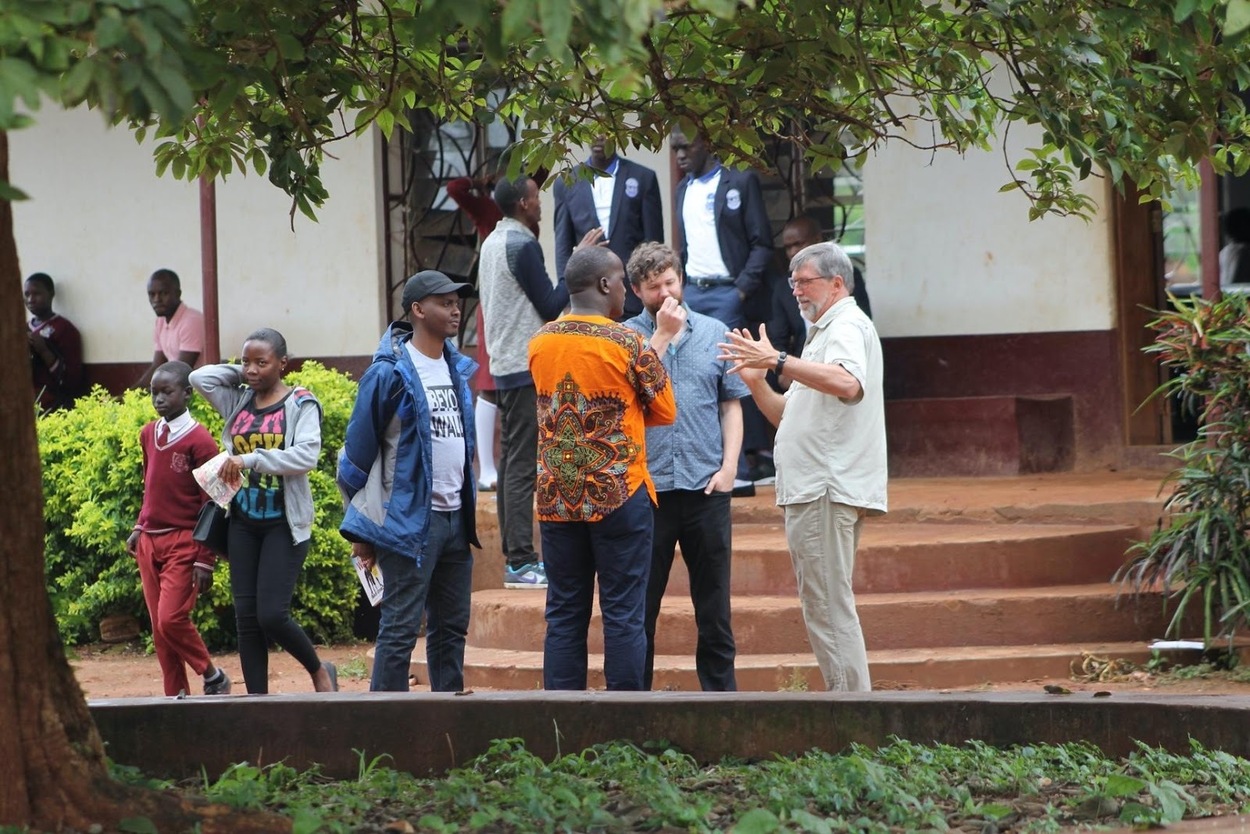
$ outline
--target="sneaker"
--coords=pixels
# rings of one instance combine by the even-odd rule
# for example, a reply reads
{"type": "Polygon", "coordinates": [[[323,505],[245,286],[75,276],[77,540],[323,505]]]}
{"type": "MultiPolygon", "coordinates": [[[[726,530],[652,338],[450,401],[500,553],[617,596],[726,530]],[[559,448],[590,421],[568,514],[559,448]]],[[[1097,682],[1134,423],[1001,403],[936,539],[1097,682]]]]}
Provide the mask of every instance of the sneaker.
{"type": "Polygon", "coordinates": [[[756,491],[755,484],[748,480],[735,479],[732,491],[732,497],[752,497],[756,495],[756,491]]]}
{"type": "Polygon", "coordinates": [[[515,569],[505,566],[504,587],[508,589],[546,589],[548,584],[545,569],[542,563],[530,563],[515,569]]]}
{"type": "Polygon", "coordinates": [[[478,480],[477,485],[479,492],[492,492],[496,490],[497,486],[497,480],[488,481],[478,480]]]}
{"type": "Polygon", "coordinates": [[[219,667],[220,676],[214,683],[205,682],[204,687],[204,695],[228,695],[231,691],[231,681],[225,671],[219,667]]]}

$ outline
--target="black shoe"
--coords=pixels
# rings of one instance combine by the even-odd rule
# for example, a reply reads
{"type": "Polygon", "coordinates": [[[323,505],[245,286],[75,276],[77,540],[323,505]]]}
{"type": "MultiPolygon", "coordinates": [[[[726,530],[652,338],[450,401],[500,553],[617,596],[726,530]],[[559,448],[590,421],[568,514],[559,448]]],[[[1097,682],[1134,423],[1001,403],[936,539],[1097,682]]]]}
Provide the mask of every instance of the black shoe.
{"type": "Polygon", "coordinates": [[[748,481],[741,485],[735,485],[732,490],[732,497],[736,498],[743,497],[754,497],[756,494],[756,488],[754,483],[748,481]]]}

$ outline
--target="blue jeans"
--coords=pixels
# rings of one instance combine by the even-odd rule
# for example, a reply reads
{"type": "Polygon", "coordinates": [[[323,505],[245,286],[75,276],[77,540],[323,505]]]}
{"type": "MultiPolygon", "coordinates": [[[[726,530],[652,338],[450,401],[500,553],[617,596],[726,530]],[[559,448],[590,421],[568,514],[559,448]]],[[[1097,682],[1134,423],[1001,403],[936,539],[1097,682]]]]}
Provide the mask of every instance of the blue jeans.
{"type": "Polygon", "coordinates": [[[644,486],[640,488],[619,508],[598,522],[540,522],[543,558],[548,580],[546,611],[547,629],[544,646],[544,689],[551,690],[585,689],[587,685],[587,639],[597,575],[604,637],[604,672],[608,690],[644,690],[646,639],[644,628],[646,590],[651,561],[653,519],[650,498],[644,486]]]}
{"type": "Polygon", "coordinates": [[[383,595],[378,637],[375,646],[371,691],[407,691],[411,658],[419,633],[423,610],[428,607],[426,650],[431,688],[435,691],[462,691],[464,652],[470,613],[473,559],[468,543],[461,510],[448,512],[431,511],[427,541],[419,562],[411,556],[378,550],[377,558],[383,581],[383,595]]]}

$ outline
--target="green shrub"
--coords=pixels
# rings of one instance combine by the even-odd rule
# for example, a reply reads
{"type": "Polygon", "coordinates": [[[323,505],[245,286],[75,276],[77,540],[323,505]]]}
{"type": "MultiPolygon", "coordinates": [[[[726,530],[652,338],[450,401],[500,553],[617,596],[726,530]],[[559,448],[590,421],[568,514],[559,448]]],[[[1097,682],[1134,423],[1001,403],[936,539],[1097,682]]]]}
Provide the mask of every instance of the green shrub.
{"type": "Polygon", "coordinates": [[[1184,404],[1201,414],[1198,438],[1170,453],[1181,464],[1167,479],[1176,486],[1164,509],[1168,517],[1147,541],[1135,545],[1116,577],[1137,593],[1161,587],[1176,606],[1167,632],[1176,635],[1195,607],[1201,613],[1205,645],[1250,627],[1250,311],[1250,299],[1241,294],[1229,294],[1216,301],[1174,299],[1175,311],[1162,313],[1150,326],[1160,335],[1146,351],[1157,356],[1174,375],[1155,395],[1179,394],[1184,404]]]}
{"type": "MultiPolygon", "coordinates": [[[[70,645],[98,639],[97,623],[111,613],[128,613],[148,622],[137,568],[124,546],[142,502],[142,455],[137,438],[141,427],[156,417],[147,394],[133,389],[119,399],[98,388],[70,409],[41,415],[38,425],[44,495],[45,545],[48,587],[62,638],[70,645]]],[[[323,456],[310,478],[316,515],[310,551],[293,600],[292,614],[317,642],[349,639],[360,589],[350,562],[350,545],[337,534],[343,506],[332,476],[357,388],[351,378],[311,361],[287,377],[287,382],[313,390],[323,405],[323,456]]],[[[210,593],[201,596],[192,617],[212,649],[227,648],[235,644],[235,627],[227,565],[220,563],[210,593]]],[[[191,402],[191,412],[217,438],[224,420],[198,394],[191,402]]]]}

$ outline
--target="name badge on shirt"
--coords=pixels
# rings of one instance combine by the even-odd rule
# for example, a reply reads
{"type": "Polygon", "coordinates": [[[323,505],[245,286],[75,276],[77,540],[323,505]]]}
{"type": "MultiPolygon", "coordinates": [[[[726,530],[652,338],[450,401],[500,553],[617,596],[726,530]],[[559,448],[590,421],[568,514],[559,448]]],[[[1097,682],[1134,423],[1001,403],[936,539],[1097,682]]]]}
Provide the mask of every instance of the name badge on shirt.
{"type": "Polygon", "coordinates": [[[739,190],[735,188],[727,190],[726,197],[726,204],[728,209],[733,210],[738,210],[741,205],[741,196],[739,190]]]}
{"type": "Polygon", "coordinates": [[[625,192],[627,197],[633,199],[637,197],[639,192],[639,184],[637,178],[629,177],[625,183],[625,192]]]}

